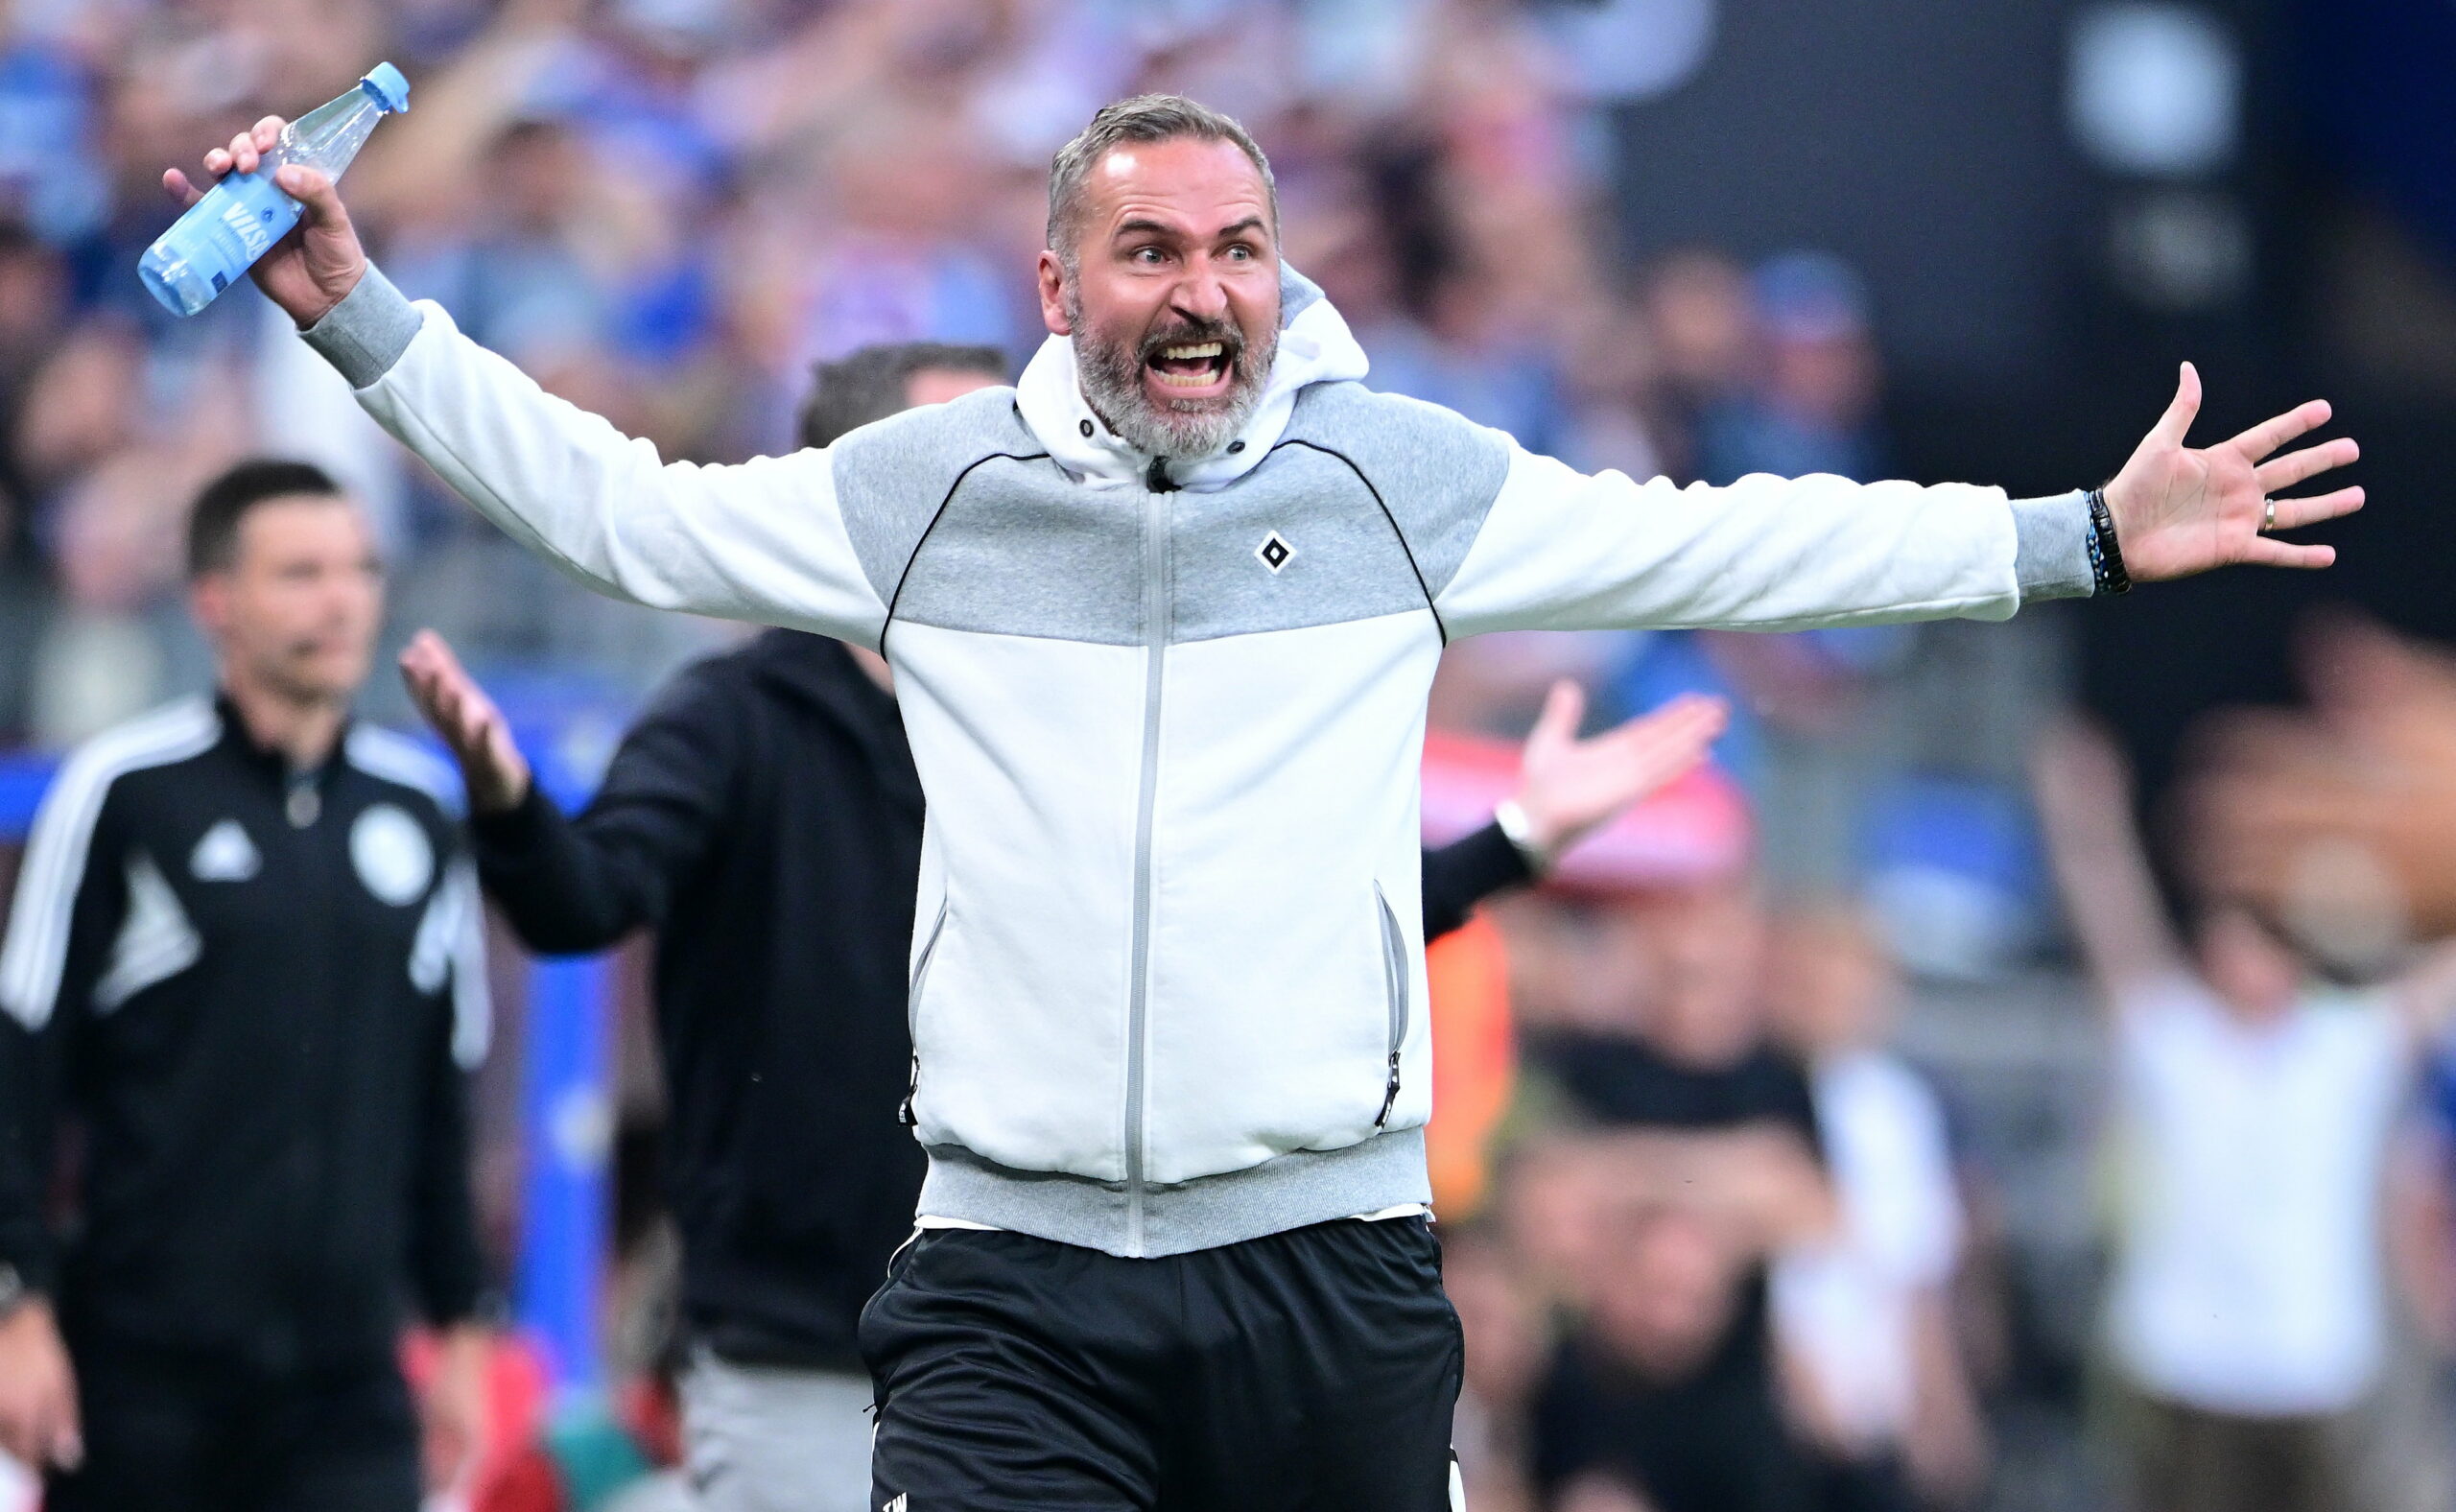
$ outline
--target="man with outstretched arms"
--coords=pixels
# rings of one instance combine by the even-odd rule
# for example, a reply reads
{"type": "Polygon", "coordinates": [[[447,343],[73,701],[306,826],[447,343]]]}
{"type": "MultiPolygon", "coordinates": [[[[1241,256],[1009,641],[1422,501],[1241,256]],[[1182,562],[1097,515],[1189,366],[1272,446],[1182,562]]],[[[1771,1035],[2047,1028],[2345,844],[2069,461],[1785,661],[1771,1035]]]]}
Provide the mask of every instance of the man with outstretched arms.
{"type": "MultiPolygon", "coordinates": [[[[401,659],[411,693],[462,768],[480,881],[527,945],[545,954],[601,950],[644,928],[655,931],[654,1001],[666,1098],[665,1188],[680,1240],[680,1312],[692,1360],[681,1383],[688,1464],[699,1512],[861,1512],[869,1507],[871,1383],[856,1347],[860,1313],[911,1228],[927,1159],[898,1116],[912,1089],[907,995],[910,915],[923,843],[923,798],[885,662],[873,651],[793,629],[770,629],[676,674],[622,742],[586,809],[567,819],[540,791],[498,707],[433,631],[418,634],[401,659]]],[[[1525,744],[1522,782],[1496,823],[1424,856],[1424,938],[1457,928],[1481,896],[1529,881],[1546,858],[1698,762],[1723,723],[1719,700],[1687,697],[1586,741],[1574,738],[1581,700],[1562,683],[1525,744]]],[[[997,349],[917,343],[865,347],[820,367],[800,419],[800,444],[823,448],[861,425],[999,383],[1009,366],[997,349]]]]}
{"type": "MultiPolygon", "coordinates": [[[[2265,505],[2270,494],[2352,459],[2350,440],[2270,456],[2328,415],[2314,402],[2208,451],[2184,448],[2196,376],[2105,491],[2016,502],[1991,487],[1753,477],[1720,490],[1579,473],[1441,409],[1363,389],[1366,360],[1320,292],[1281,265],[1268,165],[1242,128],[1191,100],[1148,96],[1106,107],[1055,159],[1039,284],[1049,340],[1018,383],[857,430],[831,447],[724,468],[668,462],[459,335],[442,308],[407,302],[368,265],[337,195],[312,169],[278,171],[308,214],[254,274],[381,421],[501,527],[600,591],[652,605],[804,627],[884,650],[929,801],[910,971],[925,1234],[865,1313],[862,1344],[881,1392],[873,1501],[892,1507],[1439,1508],[1451,1494],[1446,1441],[1459,1349],[1424,1212],[1429,1087],[1418,912],[1417,767],[1428,683],[1447,639],[1497,629],[1704,626],[1766,628],[2011,613],[2027,598],[2076,596],[2238,561],[2324,566],[2330,550],[2265,535],[2357,508],[2357,489],[2265,505]]],[[[251,168],[281,124],[270,119],[206,158],[209,172],[251,168]]]]}

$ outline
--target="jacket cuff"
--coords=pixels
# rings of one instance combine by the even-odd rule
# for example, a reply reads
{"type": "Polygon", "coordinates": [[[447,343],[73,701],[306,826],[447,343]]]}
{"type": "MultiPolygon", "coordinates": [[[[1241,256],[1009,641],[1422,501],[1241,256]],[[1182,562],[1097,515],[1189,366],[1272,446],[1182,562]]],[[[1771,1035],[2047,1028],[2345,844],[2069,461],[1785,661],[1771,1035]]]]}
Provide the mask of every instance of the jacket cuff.
{"type": "Polygon", "coordinates": [[[489,862],[517,863],[527,859],[542,843],[558,814],[533,775],[521,802],[509,810],[489,814],[471,811],[467,822],[473,848],[482,864],[489,862]]]}
{"type": "Polygon", "coordinates": [[[1540,875],[1532,859],[1512,840],[1497,820],[1453,843],[1451,849],[1456,869],[1455,879],[1461,886],[1461,904],[1470,907],[1498,892],[1533,881],[1540,875]]]}
{"type": "Polygon", "coordinates": [[[356,390],[372,386],[392,367],[422,326],[423,317],[371,261],[356,286],[317,322],[300,333],[304,341],[336,368],[356,390]]]}
{"type": "Polygon", "coordinates": [[[2022,601],[2090,597],[2094,593],[2095,581],[2088,551],[2090,523],[2086,492],[2077,490],[2063,495],[2011,501],[2017,535],[2016,577],[2022,601]]]}

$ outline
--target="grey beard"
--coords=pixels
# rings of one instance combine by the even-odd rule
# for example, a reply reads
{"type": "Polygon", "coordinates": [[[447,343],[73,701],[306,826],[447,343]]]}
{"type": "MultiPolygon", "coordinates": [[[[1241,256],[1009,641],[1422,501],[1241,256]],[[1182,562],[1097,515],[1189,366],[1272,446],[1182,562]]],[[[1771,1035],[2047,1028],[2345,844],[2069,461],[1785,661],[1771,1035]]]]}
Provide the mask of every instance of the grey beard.
{"type": "MultiPolygon", "coordinates": [[[[1185,410],[1153,406],[1144,389],[1141,354],[1132,348],[1093,343],[1078,335],[1075,342],[1078,373],[1085,399],[1115,435],[1142,453],[1172,460],[1190,460],[1212,455],[1235,437],[1258,408],[1275,354],[1275,332],[1265,345],[1246,348],[1239,360],[1240,370],[1223,404],[1185,410]]],[[[1079,309],[1070,309],[1070,319],[1079,333],[1084,329],[1079,309]]]]}

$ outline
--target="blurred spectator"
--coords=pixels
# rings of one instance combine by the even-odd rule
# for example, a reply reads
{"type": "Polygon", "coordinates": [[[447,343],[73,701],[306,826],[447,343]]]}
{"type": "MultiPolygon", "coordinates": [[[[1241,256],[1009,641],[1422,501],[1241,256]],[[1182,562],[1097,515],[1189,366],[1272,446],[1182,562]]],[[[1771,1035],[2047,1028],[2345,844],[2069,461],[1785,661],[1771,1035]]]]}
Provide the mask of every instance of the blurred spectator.
{"type": "Polygon", "coordinates": [[[33,235],[22,224],[0,220],[0,496],[22,504],[35,494],[35,481],[23,471],[19,419],[37,371],[41,368],[67,319],[67,269],[58,253],[33,235]]]}
{"type": "Polygon", "coordinates": [[[179,582],[177,483],[163,478],[163,459],[130,450],[85,476],[56,507],[60,597],[30,657],[30,730],[47,744],[72,744],[150,708],[180,686],[172,676],[171,641],[189,640],[174,592],[179,582]]]}
{"type": "Polygon", "coordinates": [[[1591,1477],[1660,1512],[1810,1507],[1809,1468],[1789,1438],[1777,1398],[1768,1327],[1766,1261],[1775,1251],[1828,1234],[1833,1217],[1812,1094],[1801,1068],[1767,1043],[1757,977],[1763,924],[1748,880],[1735,877],[1665,891],[1628,906],[1634,949],[1633,999],[1582,1025],[1554,1025],[1530,1036],[1529,1058],[1594,1131],[1541,1157],[1559,1171],[1539,1178],[1582,1225],[1552,1262],[1581,1311],[1581,1326],[1557,1352],[1535,1411],[1535,1465],[1539,1482],[1551,1496],[1599,1497],[1591,1477]]]}
{"type": "Polygon", "coordinates": [[[1751,281],[1752,326],[1761,345],[1755,383],[1738,394],[1727,395],[1703,417],[1701,474],[1709,483],[1727,484],[1745,474],[1764,472],[1787,477],[1826,471],[1864,481],[1878,476],[1882,462],[1873,422],[1879,375],[1864,286],[1848,267],[1826,253],[1795,252],[1770,259],[1751,281]]]}
{"type": "Polygon", "coordinates": [[[2309,716],[2267,714],[2236,717],[2208,743],[2196,796],[2193,864],[2203,884],[2224,894],[2240,896],[2358,950],[2395,944],[2408,928],[2430,937],[2456,932],[2456,661],[2443,649],[2404,639],[2369,623],[2350,620],[2321,623],[2306,636],[2305,679],[2317,706],[2309,716]],[[2366,901],[2378,919],[2345,918],[2343,902],[2349,892],[2366,901]]]}
{"type": "Polygon", "coordinates": [[[1693,440],[1711,417],[1736,401],[1756,364],[1757,331],[1749,288],[1743,272],[1730,259],[1709,249],[1690,249],[1664,258],[1649,271],[1641,291],[1641,304],[1660,355],[1663,376],[1662,406],[1674,433],[1688,444],[1667,471],[1686,480],[1704,475],[1693,440]]]}
{"type": "Polygon", "coordinates": [[[1773,1273],[1773,1317],[1799,1418],[1824,1461],[1827,1484],[1821,1504],[1835,1511],[1970,1503],[1983,1481],[1985,1452],[1978,1409],[1952,1324],[1949,1295],[1965,1230],[1941,1102],[1925,1078],[1886,1046],[1900,983],[1869,920],[1849,907],[1829,905],[1789,910],[1777,921],[1770,953],[1767,996],[1778,1028],[1808,1064],[1841,1219],[1830,1241],[1780,1257],[1773,1273]]]}
{"type": "Polygon", "coordinates": [[[1535,1474],[1560,1508],[1637,1506],[1657,1512],[1810,1507],[1814,1504],[1805,1464],[1789,1444],[1760,1371],[1735,1361],[1731,1340],[1759,1313],[1750,1245],[1721,1213],[1678,1202],[1616,1199],[1607,1175],[1588,1193],[1600,1211],[1591,1270],[1581,1279],[1581,1325],[1553,1357],[1536,1406],[1535,1474]]]}
{"type": "Polygon", "coordinates": [[[2326,982],[2265,915],[2221,897],[2201,907],[2190,953],[2165,930],[2164,913],[2131,823],[2129,775],[2106,738],[2077,725],[2050,738],[2039,758],[2039,797],[2068,914],[2110,1018],[2126,1197],[2108,1311],[2109,1344],[2126,1391],[2133,1483],[2144,1512],[2387,1505],[2355,1458],[2360,1413],[2382,1384],[2392,1346],[2382,1201],[2396,1120],[2410,1092],[2416,1046],[2439,1025],[2456,989],[2456,958],[2443,954],[2382,984],[2354,990],[2326,982]]]}

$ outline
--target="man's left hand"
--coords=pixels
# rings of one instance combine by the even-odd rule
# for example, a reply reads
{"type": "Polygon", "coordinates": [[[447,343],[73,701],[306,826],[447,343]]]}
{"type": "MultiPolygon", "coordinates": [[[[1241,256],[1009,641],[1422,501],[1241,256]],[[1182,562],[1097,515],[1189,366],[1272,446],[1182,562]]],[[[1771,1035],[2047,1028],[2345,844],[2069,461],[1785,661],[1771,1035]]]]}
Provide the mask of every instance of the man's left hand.
{"type": "Polygon", "coordinates": [[[2104,492],[2126,570],[2134,580],[2150,581],[2180,578],[2235,562],[2299,568],[2324,568],[2335,561],[2332,546],[2288,543],[2263,532],[2298,529],[2352,512],[2363,505],[2363,489],[2353,485],[2310,498],[2278,498],[2280,491],[2357,460],[2355,441],[2342,437],[2278,455],[2279,448],[2329,420],[2332,411],[2325,401],[2312,400],[2207,450],[2186,447],[2184,438],[2201,404],[2201,385],[2194,366],[2185,363],[2171,406],[2104,492]],[[2271,500],[2275,505],[2273,525],[2266,510],[2271,500]]]}
{"type": "Polygon", "coordinates": [[[1728,705],[1720,697],[1683,695],[1601,735],[1581,741],[1576,734],[1585,709],[1584,694],[1576,683],[1565,679],[1555,683],[1523,749],[1521,786],[1513,795],[1530,824],[1534,844],[1553,858],[1640,800],[1669,784],[1704,761],[1728,722],[1728,705]]]}

